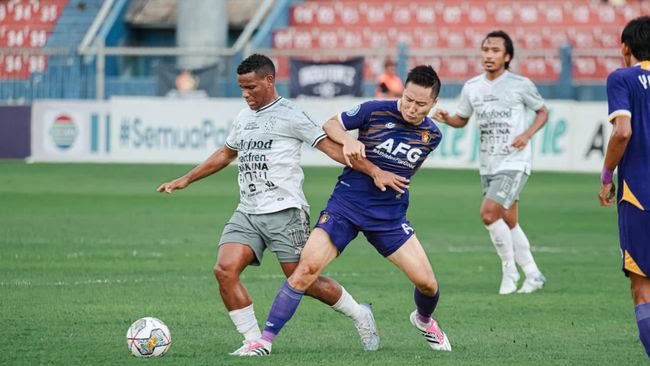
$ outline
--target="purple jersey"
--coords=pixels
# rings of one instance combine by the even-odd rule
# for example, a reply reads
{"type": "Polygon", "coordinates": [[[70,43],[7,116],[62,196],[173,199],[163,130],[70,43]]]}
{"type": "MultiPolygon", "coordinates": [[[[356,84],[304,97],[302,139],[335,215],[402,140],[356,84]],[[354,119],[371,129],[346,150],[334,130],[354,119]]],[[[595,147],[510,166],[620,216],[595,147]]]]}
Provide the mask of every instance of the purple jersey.
{"type": "MultiPolygon", "coordinates": [[[[411,125],[403,119],[399,107],[399,101],[371,101],[360,104],[350,111],[339,114],[340,121],[346,130],[359,129],[358,140],[366,146],[366,158],[382,169],[410,179],[430,153],[437,147],[441,140],[441,132],[432,120],[427,117],[417,126],[411,125]]],[[[389,188],[383,193],[375,185],[371,177],[347,167],[339,177],[331,199],[349,210],[361,210],[375,219],[396,219],[404,216],[408,207],[410,193],[406,189],[404,194],[400,194],[389,188]]]]}
{"type": "Polygon", "coordinates": [[[650,210],[650,60],[632,67],[622,68],[616,70],[610,74],[607,80],[607,91],[610,122],[618,116],[627,116],[631,118],[632,136],[618,165],[618,200],[626,200],[642,210],[650,210]]]}

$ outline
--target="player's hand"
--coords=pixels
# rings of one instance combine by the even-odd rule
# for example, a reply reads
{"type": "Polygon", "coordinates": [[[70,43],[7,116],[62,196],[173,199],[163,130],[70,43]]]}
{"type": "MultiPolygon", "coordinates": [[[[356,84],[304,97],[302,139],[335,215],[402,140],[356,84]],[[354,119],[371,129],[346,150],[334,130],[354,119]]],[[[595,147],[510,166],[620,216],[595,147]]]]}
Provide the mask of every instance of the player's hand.
{"type": "Polygon", "coordinates": [[[187,178],[183,177],[174,180],[170,182],[166,182],[162,184],[157,188],[157,192],[171,194],[174,190],[178,189],[182,189],[188,186],[189,182],[187,178]]]}
{"type": "Polygon", "coordinates": [[[389,187],[399,193],[404,193],[404,189],[409,189],[409,179],[403,177],[393,173],[378,169],[378,171],[371,175],[377,188],[381,190],[382,192],[386,191],[386,188],[389,187]]]}
{"type": "Polygon", "coordinates": [[[517,149],[523,149],[528,144],[529,140],[528,136],[524,134],[523,134],[516,136],[511,145],[512,146],[517,149]]]}
{"type": "Polygon", "coordinates": [[[601,206],[610,206],[614,203],[616,195],[616,191],[614,183],[607,184],[603,184],[599,193],[598,196],[601,206]]]}
{"type": "Polygon", "coordinates": [[[361,142],[355,139],[351,140],[343,145],[343,152],[346,163],[349,167],[352,167],[355,160],[360,160],[366,157],[365,150],[365,145],[361,142]]]}
{"type": "Polygon", "coordinates": [[[447,123],[448,118],[449,118],[449,112],[443,109],[436,109],[432,117],[433,119],[438,121],[440,122],[447,123]]]}

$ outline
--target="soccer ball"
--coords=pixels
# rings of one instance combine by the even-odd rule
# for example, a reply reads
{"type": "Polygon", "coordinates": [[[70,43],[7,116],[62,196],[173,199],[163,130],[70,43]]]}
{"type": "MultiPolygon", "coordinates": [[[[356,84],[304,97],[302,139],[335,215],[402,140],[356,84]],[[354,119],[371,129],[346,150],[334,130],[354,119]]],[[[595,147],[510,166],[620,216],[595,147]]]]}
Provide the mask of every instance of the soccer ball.
{"type": "Polygon", "coordinates": [[[127,331],[126,335],[127,345],[129,350],[134,356],[142,357],[163,356],[168,350],[172,343],[171,334],[167,326],[159,319],[152,317],[144,317],[134,322],[127,331]]]}

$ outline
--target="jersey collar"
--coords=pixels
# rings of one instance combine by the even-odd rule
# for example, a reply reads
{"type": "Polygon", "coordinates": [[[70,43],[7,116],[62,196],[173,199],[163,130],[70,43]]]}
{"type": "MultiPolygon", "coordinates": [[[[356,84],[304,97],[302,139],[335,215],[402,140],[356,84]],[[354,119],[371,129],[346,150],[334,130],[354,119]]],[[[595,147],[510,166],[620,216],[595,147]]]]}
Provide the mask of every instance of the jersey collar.
{"type": "Polygon", "coordinates": [[[282,98],[280,95],[278,98],[269,104],[255,111],[257,113],[258,113],[265,110],[270,108],[274,105],[278,103],[282,98]]]}

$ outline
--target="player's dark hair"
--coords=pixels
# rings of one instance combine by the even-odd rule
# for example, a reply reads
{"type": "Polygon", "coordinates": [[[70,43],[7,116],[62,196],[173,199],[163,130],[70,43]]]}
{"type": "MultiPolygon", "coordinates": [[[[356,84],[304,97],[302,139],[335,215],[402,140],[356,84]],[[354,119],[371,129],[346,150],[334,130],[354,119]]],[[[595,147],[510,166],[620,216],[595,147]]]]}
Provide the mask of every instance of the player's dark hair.
{"type": "Polygon", "coordinates": [[[259,54],[253,54],[248,57],[242,61],[239,65],[237,69],[237,74],[240,75],[246,74],[251,72],[255,72],[259,76],[264,77],[268,75],[275,77],[275,67],[271,59],[266,56],[259,54]]]}
{"type": "Polygon", "coordinates": [[[507,70],[511,61],[514,57],[514,49],[513,42],[509,35],[505,32],[501,30],[494,30],[496,31],[489,32],[486,36],[481,43],[482,48],[485,42],[489,38],[501,38],[504,40],[505,50],[506,54],[510,55],[510,60],[505,63],[505,69],[507,70]]]}
{"type": "Polygon", "coordinates": [[[427,88],[432,88],[432,98],[437,98],[441,87],[441,82],[435,70],[429,65],[419,65],[410,70],[407,76],[406,80],[405,85],[411,83],[427,88]]]}
{"type": "Polygon", "coordinates": [[[634,19],[629,22],[622,31],[621,42],[629,47],[632,54],[638,61],[646,61],[650,60],[650,16],[642,16],[634,19]]]}

